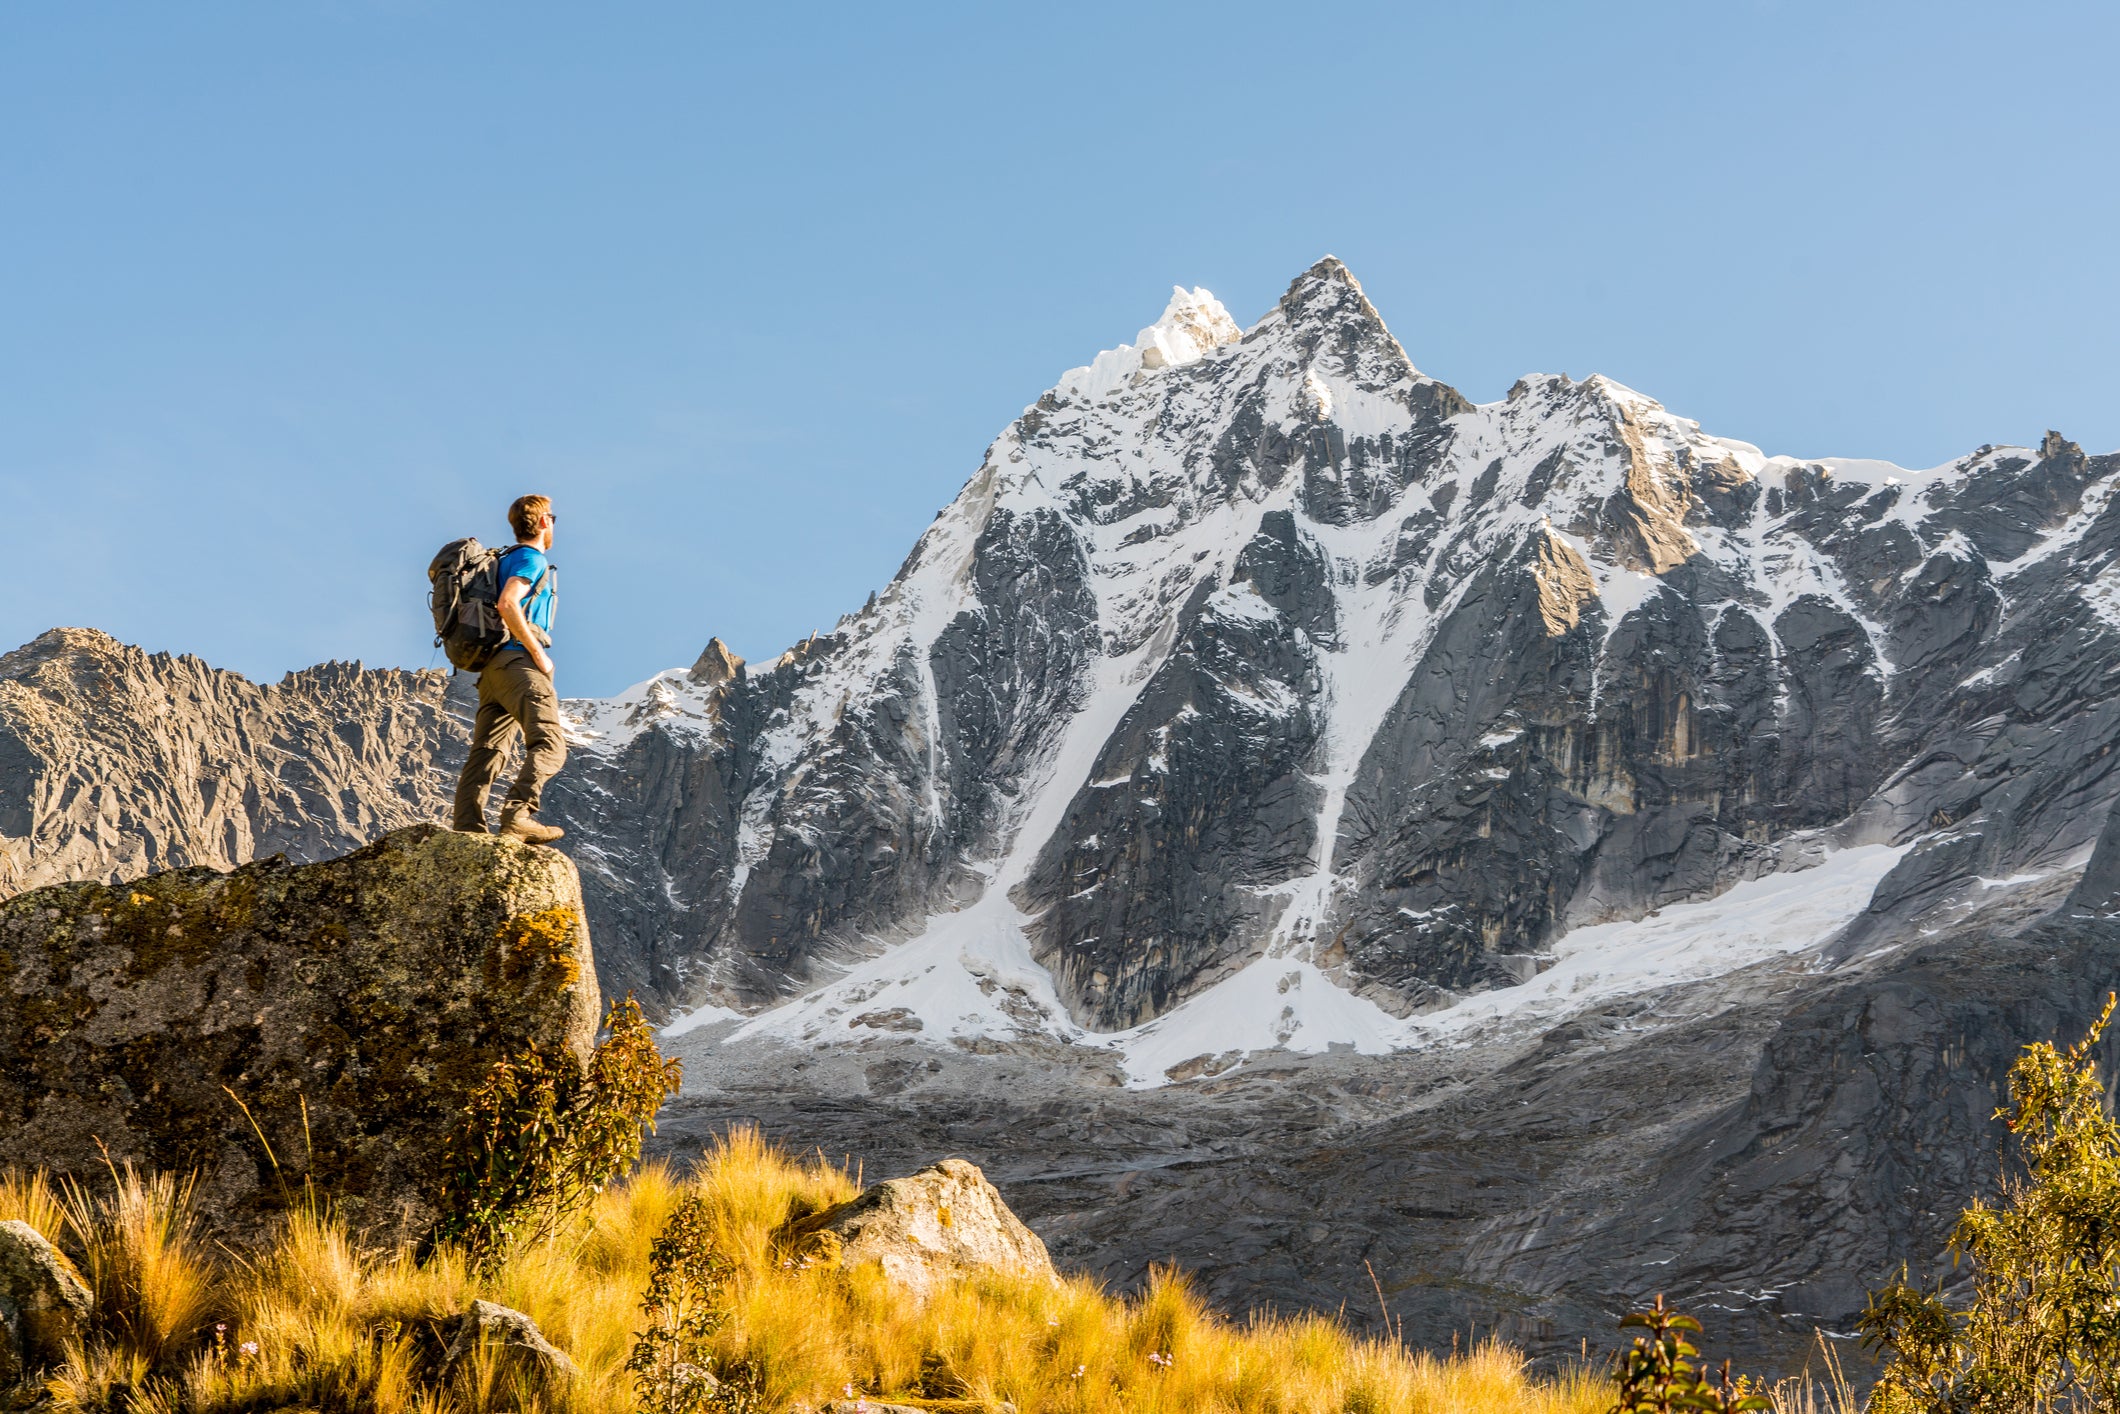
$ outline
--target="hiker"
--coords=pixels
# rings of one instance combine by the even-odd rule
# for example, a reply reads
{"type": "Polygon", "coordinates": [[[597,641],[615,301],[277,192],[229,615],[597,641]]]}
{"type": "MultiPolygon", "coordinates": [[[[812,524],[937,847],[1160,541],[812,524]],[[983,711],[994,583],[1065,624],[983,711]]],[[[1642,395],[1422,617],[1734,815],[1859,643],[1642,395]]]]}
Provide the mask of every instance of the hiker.
{"type": "Polygon", "coordinates": [[[556,519],[547,496],[526,494],[510,504],[507,518],[518,543],[499,554],[497,608],[508,636],[479,671],[477,709],[469,754],[455,794],[453,829],[486,834],[485,804],[512,739],[519,730],[525,741],[525,759],[501,811],[498,834],[538,845],[561,838],[563,830],[537,821],[542,788],[563,764],[566,752],[549,648],[556,593],[556,571],[548,560],[556,519]]]}

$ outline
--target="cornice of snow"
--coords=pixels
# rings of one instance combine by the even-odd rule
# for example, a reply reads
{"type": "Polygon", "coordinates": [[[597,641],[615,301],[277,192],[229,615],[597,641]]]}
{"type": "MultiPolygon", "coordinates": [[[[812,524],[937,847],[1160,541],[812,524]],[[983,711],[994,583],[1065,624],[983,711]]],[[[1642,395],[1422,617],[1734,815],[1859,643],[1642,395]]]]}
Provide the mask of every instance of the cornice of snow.
{"type": "Polygon", "coordinates": [[[1172,297],[1162,316],[1155,323],[1141,330],[1132,343],[1099,353],[1089,365],[1068,370],[1054,387],[1056,393],[1091,399],[1106,395],[1140,375],[1167,368],[1186,367],[1243,335],[1222,304],[1203,288],[1174,287],[1172,297]]]}

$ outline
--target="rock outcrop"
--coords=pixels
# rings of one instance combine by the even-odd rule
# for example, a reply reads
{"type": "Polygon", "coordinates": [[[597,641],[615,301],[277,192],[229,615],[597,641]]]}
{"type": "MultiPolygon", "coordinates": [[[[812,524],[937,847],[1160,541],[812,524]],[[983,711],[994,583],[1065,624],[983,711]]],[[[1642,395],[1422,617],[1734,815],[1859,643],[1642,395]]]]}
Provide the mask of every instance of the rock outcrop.
{"type": "Polygon", "coordinates": [[[41,888],[0,903],[0,1150],[11,1164],[93,1179],[109,1159],[200,1176],[199,1211],[219,1227],[239,1231],[276,1210],[311,1181],[359,1226],[388,1238],[423,1231],[441,1185],[444,1145],[461,1121],[464,1099],[496,1059],[533,1046],[587,1060],[599,1022],[599,995],[575,869],[563,854],[499,839],[420,826],[399,830],[341,859],[301,867],[270,859],[225,873],[204,867],[167,872],[120,884],[80,883],[41,888]]]}
{"type": "Polygon", "coordinates": [[[445,1383],[484,1348],[486,1357],[500,1366],[502,1379],[515,1378],[522,1385],[557,1393],[581,1375],[578,1365],[566,1354],[550,1343],[527,1314],[489,1301],[474,1300],[461,1319],[442,1359],[441,1374],[445,1383]]]}
{"type": "Polygon", "coordinates": [[[907,1176],[878,1183],[849,1201],[791,1223],[780,1235],[781,1244],[795,1256],[847,1268],[875,1263],[894,1284],[923,1298],[941,1282],[986,1271],[1057,1279],[1044,1243],[1017,1218],[978,1167],[961,1159],[947,1159],[907,1176]]]}
{"type": "Polygon", "coordinates": [[[72,1263],[40,1233],[20,1220],[0,1221],[0,1391],[11,1389],[65,1360],[68,1345],[80,1341],[92,1311],[91,1293],[72,1263]]]}

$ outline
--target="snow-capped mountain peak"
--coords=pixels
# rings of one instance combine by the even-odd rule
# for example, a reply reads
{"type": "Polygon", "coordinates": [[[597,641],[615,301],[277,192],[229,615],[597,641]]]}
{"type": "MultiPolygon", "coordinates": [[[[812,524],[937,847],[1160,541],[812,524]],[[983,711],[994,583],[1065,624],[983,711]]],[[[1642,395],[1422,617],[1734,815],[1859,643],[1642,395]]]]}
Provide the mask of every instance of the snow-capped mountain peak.
{"type": "MultiPolygon", "coordinates": [[[[595,883],[664,930],[643,942],[682,999],[754,1014],[747,1031],[858,1040],[873,1001],[923,976],[891,1026],[938,1041],[1035,1035],[1079,1045],[1144,1034],[1175,1009],[1282,994],[1232,978],[1269,965],[1306,980],[1300,1016],[1400,1017],[1539,976],[1578,928],[1616,924],[1849,848],[1888,868],[1930,831],[1964,831],[1992,773],[2031,769],[2024,745],[1989,738],[2006,759],[1956,773],[1919,763],[1937,735],[1994,717],[2030,603],[2087,635],[2114,632],[2109,604],[2083,582],[2120,544],[2105,498],[2116,466],[2052,437],[2037,453],[1995,447],[1933,471],[1764,456],[1606,378],[1529,377],[1480,407],[1415,368],[1344,265],[1326,258],[1244,332],[1205,290],[1177,289],[1160,320],[1062,380],[1011,425],[872,605],[768,667],[668,674],[610,704],[578,704],[592,756],[625,778],[677,747],[698,779],[655,853],[595,861],[595,883]],[[1310,994],[1338,987],[1353,1010],[1310,994]]],[[[2084,846],[2097,815],[1974,835],[1988,877],[2011,878],[2084,846]]],[[[1332,1027],[1252,1020],[1235,1030],[1331,1044],[1332,1027]]]]}

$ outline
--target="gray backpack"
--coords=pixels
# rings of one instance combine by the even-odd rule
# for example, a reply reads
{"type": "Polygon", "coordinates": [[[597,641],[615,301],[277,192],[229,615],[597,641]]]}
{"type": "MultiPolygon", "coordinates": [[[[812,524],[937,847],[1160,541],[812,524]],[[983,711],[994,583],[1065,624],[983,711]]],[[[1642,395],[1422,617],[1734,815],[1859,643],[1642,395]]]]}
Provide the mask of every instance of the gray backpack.
{"type": "MultiPolygon", "coordinates": [[[[500,615],[498,605],[500,587],[498,567],[503,551],[486,548],[476,538],[464,538],[445,545],[431,561],[428,573],[431,587],[429,598],[435,626],[435,643],[442,648],[453,667],[467,671],[482,671],[511,635],[500,615]]],[[[525,598],[534,597],[550,570],[549,564],[525,598]]]]}

